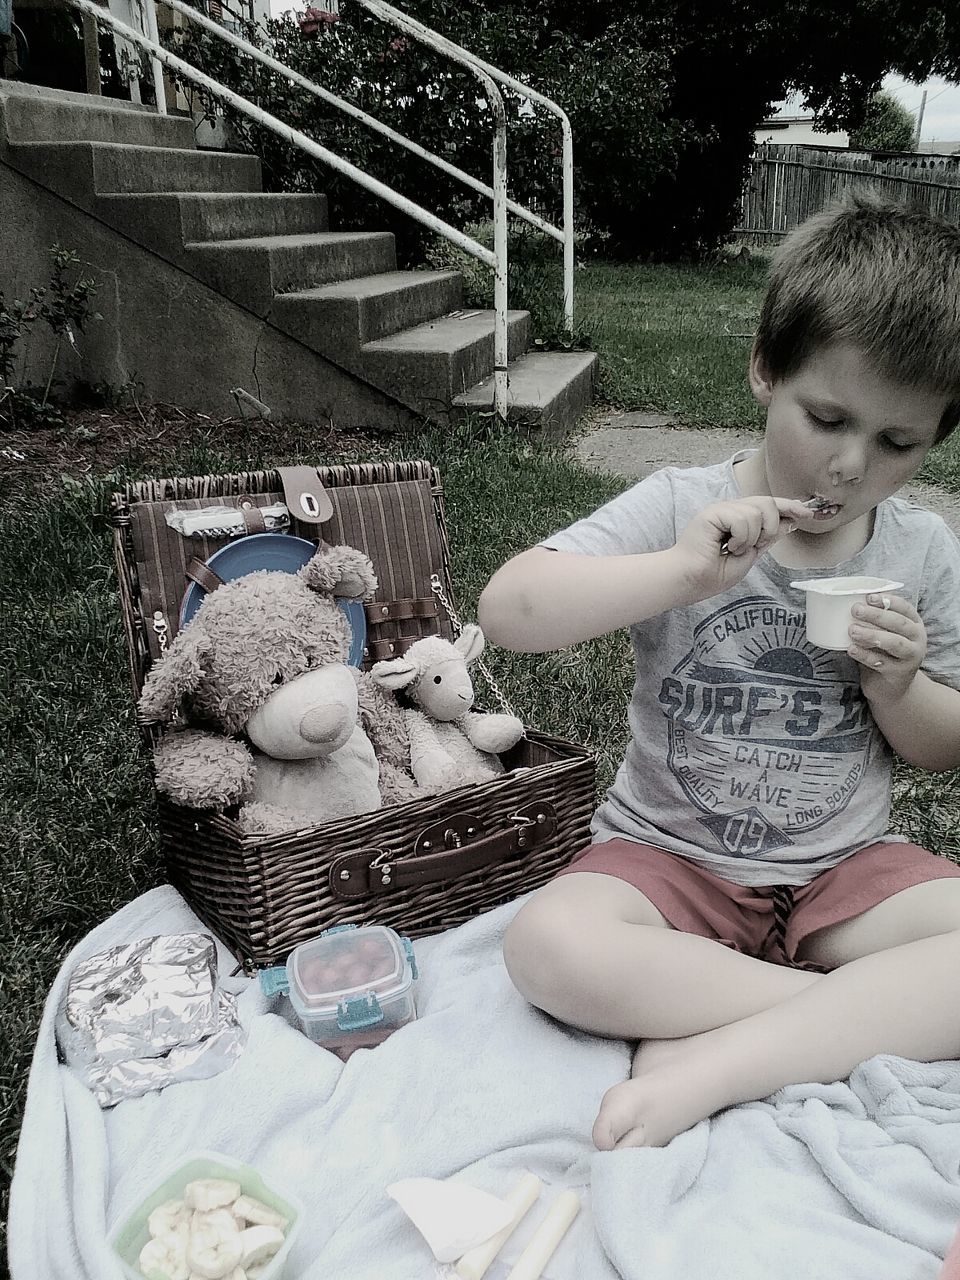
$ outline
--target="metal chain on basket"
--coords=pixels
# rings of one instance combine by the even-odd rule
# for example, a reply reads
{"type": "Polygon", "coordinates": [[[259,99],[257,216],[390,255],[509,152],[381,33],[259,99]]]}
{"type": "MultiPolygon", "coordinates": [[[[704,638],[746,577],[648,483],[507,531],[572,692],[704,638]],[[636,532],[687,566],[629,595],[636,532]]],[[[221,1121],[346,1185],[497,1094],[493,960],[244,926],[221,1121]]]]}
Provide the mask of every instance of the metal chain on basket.
{"type": "MultiPolygon", "coordinates": [[[[434,573],[430,580],[431,589],[444,607],[457,635],[461,634],[463,627],[460,618],[445,593],[439,575],[434,573]]],[[[483,675],[489,687],[506,713],[515,716],[515,711],[487,666],[482,659],[477,659],[476,665],[483,675]]]]}

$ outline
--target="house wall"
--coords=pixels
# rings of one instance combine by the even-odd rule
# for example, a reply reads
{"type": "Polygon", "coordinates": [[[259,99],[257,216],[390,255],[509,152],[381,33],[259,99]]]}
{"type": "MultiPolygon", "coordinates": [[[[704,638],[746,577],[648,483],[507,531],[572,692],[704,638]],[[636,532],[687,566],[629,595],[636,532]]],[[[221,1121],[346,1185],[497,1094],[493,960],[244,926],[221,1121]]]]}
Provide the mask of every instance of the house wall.
{"type": "Polygon", "coordinates": [[[754,134],[756,145],[767,143],[808,145],[825,147],[849,147],[849,134],[839,131],[826,133],[814,131],[812,119],[800,119],[783,124],[779,122],[775,125],[766,121],[754,134]]]}

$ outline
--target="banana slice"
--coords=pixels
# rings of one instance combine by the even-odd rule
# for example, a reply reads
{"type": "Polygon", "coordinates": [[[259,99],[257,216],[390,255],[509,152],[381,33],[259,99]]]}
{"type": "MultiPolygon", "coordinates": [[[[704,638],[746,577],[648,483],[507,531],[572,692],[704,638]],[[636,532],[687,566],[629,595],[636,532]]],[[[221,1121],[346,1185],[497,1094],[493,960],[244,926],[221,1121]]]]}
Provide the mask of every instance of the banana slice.
{"type": "Polygon", "coordinates": [[[237,1199],[241,1192],[240,1184],[231,1180],[221,1179],[199,1179],[188,1183],[184,1191],[184,1203],[191,1209],[205,1212],[230,1205],[237,1199]]]}
{"type": "Polygon", "coordinates": [[[190,1270],[186,1257],[185,1240],[183,1236],[170,1233],[162,1237],[151,1239],[141,1249],[138,1260],[139,1269],[144,1276],[160,1274],[171,1280],[189,1280],[190,1270]]]}
{"type": "Polygon", "coordinates": [[[231,1206],[231,1210],[234,1215],[252,1225],[263,1225],[275,1227],[283,1231],[288,1224],[288,1219],[277,1211],[249,1195],[241,1195],[231,1206]]]}
{"type": "Polygon", "coordinates": [[[242,1224],[233,1213],[232,1206],[208,1211],[194,1211],[190,1223],[189,1230],[192,1234],[195,1229],[210,1228],[224,1235],[234,1233],[238,1233],[243,1229],[242,1224]]]}
{"type": "Polygon", "coordinates": [[[181,1228],[189,1228],[192,1211],[187,1207],[182,1199],[170,1199],[159,1206],[148,1216],[148,1227],[151,1237],[161,1237],[171,1233],[178,1234],[181,1228]]]}
{"type": "Polygon", "coordinates": [[[186,1252],[186,1258],[190,1270],[207,1280],[220,1280],[240,1266],[244,1251],[242,1240],[244,1233],[237,1231],[235,1223],[225,1231],[220,1223],[199,1221],[191,1225],[190,1237],[186,1252]]]}
{"type": "Polygon", "coordinates": [[[266,1225],[247,1227],[239,1236],[242,1249],[240,1264],[245,1270],[272,1257],[281,1247],[284,1241],[284,1233],[275,1227],[266,1225]]]}

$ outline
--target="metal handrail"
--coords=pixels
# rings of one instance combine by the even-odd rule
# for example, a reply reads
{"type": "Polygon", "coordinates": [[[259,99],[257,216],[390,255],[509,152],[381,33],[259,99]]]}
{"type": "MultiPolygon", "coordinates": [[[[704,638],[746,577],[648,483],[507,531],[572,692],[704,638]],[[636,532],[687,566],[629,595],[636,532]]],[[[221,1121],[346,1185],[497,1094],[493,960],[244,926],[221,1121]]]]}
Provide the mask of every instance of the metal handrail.
{"type": "MultiPolygon", "coordinates": [[[[221,26],[181,0],[157,0],[168,8],[181,12],[211,32],[220,36],[288,80],[363,123],[378,133],[488,198],[493,198],[494,194],[492,187],[431,152],[346,100],[305,77],[277,59],[221,26]]],[[[506,207],[510,213],[526,221],[549,236],[562,243],[564,238],[562,231],[525,207],[508,198],[506,207]]]]}
{"type": "Polygon", "coordinates": [[[451,241],[490,267],[496,265],[493,252],[392,189],[295,129],[264,111],[174,55],[158,43],[147,38],[112,16],[109,12],[89,0],[64,0],[67,4],[91,15],[126,39],[137,44],[153,57],[188,80],[195,82],[211,94],[336,170],[353,179],[373,193],[451,241]]]}
{"type": "Polygon", "coordinates": [[[562,132],[563,197],[563,231],[548,225],[540,227],[564,244],[564,306],[565,326],[571,333],[573,328],[574,227],[573,216],[573,157],[572,130],[568,115],[552,100],[447,39],[383,0],[357,0],[368,10],[393,22],[412,35],[433,47],[452,54],[454,50],[463,55],[479,70],[483,71],[497,82],[514,90],[532,102],[536,102],[560,119],[562,132]]]}
{"type": "Polygon", "coordinates": [[[184,15],[293,82],[343,110],[471,185],[482,187],[494,200],[494,245],[492,266],[494,271],[494,412],[501,417],[506,418],[508,384],[507,379],[508,349],[507,318],[507,274],[506,121],[502,97],[491,77],[471,63],[468,57],[454,46],[450,56],[470,70],[482,84],[495,119],[493,188],[486,188],[455,167],[448,164],[353,105],[317,85],[242,38],[231,33],[180,0],[159,0],[184,15]]]}
{"type": "Polygon", "coordinates": [[[567,328],[572,329],[573,301],[572,138],[568,118],[555,103],[380,0],[358,0],[366,9],[469,69],[482,84],[495,119],[493,185],[492,189],[316,84],[179,0],[159,0],[229,43],[469,185],[494,200],[494,248],[493,252],[405,197],[168,52],[159,42],[154,0],[144,0],[150,39],[138,33],[89,0],[66,1],[144,49],[152,57],[159,112],[165,114],[159,67],[161,63],[328,165],[494,269],[495,280],[494,410],[498,417],[506,417],[507,377],[507,211],[515,213],[564,244],[564,309],[567,328]],[[562,232],[506,197],[506,121],[502,98],[494,80],[508,85],[529,99],[541,102],[561,118],[564,131],[564,228],[562,232]]]}

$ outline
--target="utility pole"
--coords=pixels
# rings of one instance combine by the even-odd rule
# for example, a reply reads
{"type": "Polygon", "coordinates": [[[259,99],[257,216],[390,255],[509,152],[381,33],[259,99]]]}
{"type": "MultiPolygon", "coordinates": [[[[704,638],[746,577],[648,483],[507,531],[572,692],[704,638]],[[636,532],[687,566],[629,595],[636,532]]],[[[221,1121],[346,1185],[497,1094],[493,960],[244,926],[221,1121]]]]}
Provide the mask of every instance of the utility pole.
{"type": "Polygon", "coordinates": [[[924,111],[927,98],[927,89],[924,88],[917,119],[913,151],[918,153],[920,145],[920,140],[924,111]]]}

